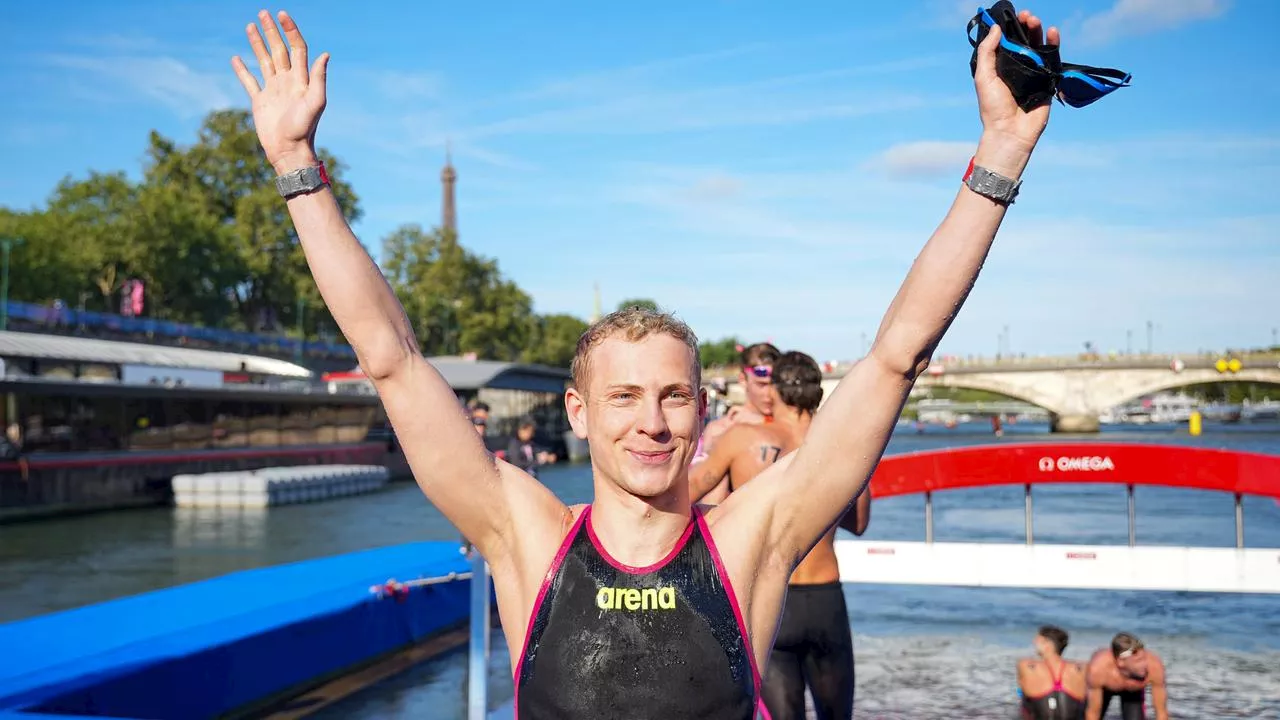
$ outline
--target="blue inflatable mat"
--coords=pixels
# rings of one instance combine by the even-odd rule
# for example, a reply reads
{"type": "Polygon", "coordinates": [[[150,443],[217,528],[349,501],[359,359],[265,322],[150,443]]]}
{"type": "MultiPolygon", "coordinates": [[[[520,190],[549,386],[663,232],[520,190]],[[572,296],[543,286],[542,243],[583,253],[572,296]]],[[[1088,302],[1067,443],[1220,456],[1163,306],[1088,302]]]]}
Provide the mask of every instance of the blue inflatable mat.
{"type": "Polygon", "coordinates": [[[133,718],[211,717],[269,697],[416,642],[466,619],[468,612],[469,579],[412,588],[406,596],[378,598],[369,589],[392,578],[401,581],[466,572],[471,567],[454,542],[430,542],[395,546],[232,574],[205,581],[0,625],[0,710],[133,718]]]}

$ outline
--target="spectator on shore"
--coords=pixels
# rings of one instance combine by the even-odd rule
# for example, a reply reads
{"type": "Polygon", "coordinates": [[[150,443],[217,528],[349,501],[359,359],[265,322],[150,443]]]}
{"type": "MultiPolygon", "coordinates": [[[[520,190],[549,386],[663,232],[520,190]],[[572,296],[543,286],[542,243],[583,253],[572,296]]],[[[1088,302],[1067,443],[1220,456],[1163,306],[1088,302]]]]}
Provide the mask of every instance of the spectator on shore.
{"type": "Polygon", "coordinates": [[[516,434],[509,442],[505,453],[504,460],[536,477],[539,466],[556,462],[555,454],[539,448],[533,440],[536,427],[536,423],[532,417],[526,416],[519,421],[516,434]]]}

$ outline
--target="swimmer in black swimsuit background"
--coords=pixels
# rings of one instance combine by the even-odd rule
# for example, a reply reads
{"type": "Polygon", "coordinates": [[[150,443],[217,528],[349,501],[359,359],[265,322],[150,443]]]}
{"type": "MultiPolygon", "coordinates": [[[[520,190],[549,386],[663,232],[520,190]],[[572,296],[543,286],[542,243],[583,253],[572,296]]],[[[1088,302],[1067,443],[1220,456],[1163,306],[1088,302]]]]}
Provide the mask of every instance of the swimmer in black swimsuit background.
{"type": "Polygon", "coordinates": [[[1068,644],[1069,636],[1064,630],[1052,625],[1046,625],[1039,628],[1033,642],[1038,658],[1020,659],[1017,664],[1017,681],[1022,700],[1022,717],[1026,720],[1079,720],[1083,719],[1087,691],[1085,665],[1067,660],[1061,656],[1068,644]]]}
{"type": "Polygon", "coordinates": [[[1146,649],[1142,641],[1130,633],[1122,632],[1114,635],[1110,648],[1099,649],[1092,657],[1087,670],[1088,696],[1086,720],[1102,720],[1109,708],[1113,698],[1118,697],[1120,701],[1120,713],[1123,720],[1142,720],[1145,716],[1146,689],[1150,687],[1156,720],[1168,720],[1166,679],[1164,663],[1157,654],[1146,649]]]}
{"type": "MultiPolygon", "coordinates": [[[[579,340],[563,402],[574,433],[588,442],[593,474],[592,503],[570,507],[530,475],[488,453],[449,384],[423,355],[411,322],[383,273],[354,234],[334,195],[315,142],[327,98],[328,53],[315,59],[292,17],[263,11],[245,29],[262,81],[236,56],[231,64],[251,103],[254,127],[323,300],[376,390],[424,496],[479,550],[492,569],[498,608],[515,672],[516,712],[523,720],[643,719],[674,708],[669,717],[749,720],[760,707],[759,668],[768,662],[792,571],[864,491],[911,391],[972,289],[1010,204],[992,188],[1018,182],[1049,120],[1048,104],[1024,112],[996,72],[997,28],[978,46],[974,86],[982,129],[968,173],[958,166],[956,196],[946,216],[922,249],[888,308],[868,353],[850,369],[814,419],[802,446],[714,508],[696,508],[689,495],[688,469],[706,414],[697,337],[685,323],[666,313],[629,307],[592,324],[579,340]],[[1003,183],[983,183],[989,173],[1006,179],[1003,183]]],[[[697,283],[699,268],[678,252],[651,259],[676,281],[697,283]]],[[[1059,32],[1024,10],[1019,18],[1034,44],[1059,45],[1059,32]]],[[[829,262],[822,248],[811,250],[814,262],[829,262]]]]}
{"type": "MultiPolygon", "coordinates": [[[[802,720],[805,716],[805,691],[810,691],[818,720],[846,720],[853,716],[855,691],[854,649],[851,628],[834,547],[835,530],[833,526],[801,562],[789,580],[787,598],[764,681],[764,700],[773,720],[802,720]]],[[[763,425],[737,425],[728,430],[704,462],[690,470],[690,490],[693,497],[716,485],[718,477],[727,477],[731,491],[738,491],[782,457],[800,447],[823,397],[822,371],[811,356],[795,351],[782,354],[774,363],[771,383],[773,422],[763,425]]],[[[871,495],[870,485],[856,499],[853,511],[844,515],[837,525],[861,536],[870,521],[871,495]]]]}

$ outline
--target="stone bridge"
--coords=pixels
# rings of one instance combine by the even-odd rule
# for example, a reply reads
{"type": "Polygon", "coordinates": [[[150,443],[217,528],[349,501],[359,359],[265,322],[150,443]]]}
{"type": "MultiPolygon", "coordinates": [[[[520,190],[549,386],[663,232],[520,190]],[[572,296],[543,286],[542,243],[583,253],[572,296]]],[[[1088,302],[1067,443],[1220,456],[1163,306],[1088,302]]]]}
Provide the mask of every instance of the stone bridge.
{"type": "MultiPolygon", "coordinates": [[[[1173,356],[1152,356],[1140,358],[1096,360],[1039,360],[949,364],[945,361],[935,361],[925,376],[917,379],[916,388],[956,388],[984,390],[1035,405],[1049,411],[1053,432],[1098,432],[1099,416],[1108,409],[1135,399],[1165,390],[1200,384],[1222,382],[1254,382],[1280,385],[1280,364],[1273,354],[1245,358],[1198,356],[1184,360],[1173,356]]],[[[824,388],[828,397],[850,366],[834,367],[825,374],[824,388]]],[[[724,373],[731,399],[741,396],[736,384],[737,376],[724,373]]]]}

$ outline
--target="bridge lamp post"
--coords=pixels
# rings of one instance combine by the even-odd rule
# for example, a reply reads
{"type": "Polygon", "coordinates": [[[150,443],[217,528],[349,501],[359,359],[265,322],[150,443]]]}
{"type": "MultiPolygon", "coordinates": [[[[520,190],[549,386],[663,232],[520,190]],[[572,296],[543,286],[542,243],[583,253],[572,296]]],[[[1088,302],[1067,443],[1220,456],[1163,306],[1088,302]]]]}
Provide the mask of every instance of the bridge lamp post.
{"type": "Polygon", "coordinates": [[[1132,335],[1133,333],[1131,329],[1126,330],[1126,355],[1132,355],[1132,335]]]}
{"type": "Polygon", "coordinates": [[[300,362],[302,357],[305,340],[304,323],[305,301],[303,294],[299,293],[296,302],[296,331],[298,335],[298,342],[295,348],[295,359],[300,362]]]}
{"type": "Polygon", "coordinates": [[[7,331],[8,311],[8,301],[10,258],[12,248],[23,245],[24,240],[20,238],[0,238],[0,253],[2,253],[2,269],[0,269],[0,331],[7,331]]]}

